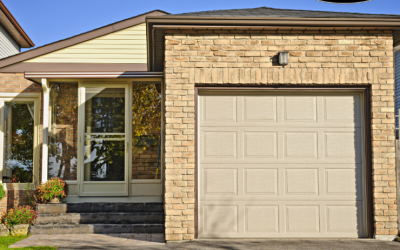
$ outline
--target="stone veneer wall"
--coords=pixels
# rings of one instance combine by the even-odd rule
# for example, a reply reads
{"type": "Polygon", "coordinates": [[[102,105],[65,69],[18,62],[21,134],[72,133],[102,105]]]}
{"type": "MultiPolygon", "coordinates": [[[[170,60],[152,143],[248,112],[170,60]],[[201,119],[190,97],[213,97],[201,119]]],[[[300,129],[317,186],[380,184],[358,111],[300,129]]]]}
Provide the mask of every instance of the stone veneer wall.
{"type": "Polygon", "coordinates": [[[371,117],[372,135],[374,226],[376,235],[397,235],[397,221],[395,155],[393,40],[391,31],[252,31],[166,30],[165,40],[166,128],[166,154],[165,187],[166,241],[194,240],[195,227],[194,221],[195,201],[194,179],[195,169],[195,154],[194,150],[195,136],[194,84],[243,85],[322,85],[371,85],[371,117]],[[271,60],[280,51],[290,51],[290,63],[286,67],[274,66],[271,60]]]}
{"type": "MultiPolygon", "coordinates": [[[[42,92],[42,88],[40,84],[35,83],[25,79],[24,77],[24,73],[0,73],[0,93],[29,93],[36,92],[34,93],[42,92]]],[[[6,197],[3,198],[0,202],[0,212],[3,212],[11,208],[22,205],[28,205],[28,196],[26,190],[9,190],[6,197]]],[[[41,145],[43,136],[42,131],[42,113],[43,107],[41,107],[40,124],[40,136],[39,134],[40,149],[39,166],[41,166],[41,145]]],[[[39,171],[39,180],[41,177],[41,168],[39,171]]],[[[4,145],[0,145],[1,149],[4,145]]]]}

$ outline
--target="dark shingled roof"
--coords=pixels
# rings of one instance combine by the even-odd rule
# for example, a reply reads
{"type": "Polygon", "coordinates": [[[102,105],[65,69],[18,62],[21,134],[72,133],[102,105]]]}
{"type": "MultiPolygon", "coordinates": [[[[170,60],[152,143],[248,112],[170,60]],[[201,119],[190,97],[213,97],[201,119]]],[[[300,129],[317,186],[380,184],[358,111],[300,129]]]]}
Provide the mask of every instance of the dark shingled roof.
{"type": "Polygon", "coordinates": [[[265,7],[260,7],[258,8],[238,9],[218,10],[210,11],[194,12],[178,14],[166,15],[169,16],[176,16],[199,17],[266,17],[301,18],[368,18],[391,19],[400,19],[400,15],[374,14],[364,14],[360,13],[340,12],[318,11],[303,10],[285,9],[281,9],[265,7]]]}

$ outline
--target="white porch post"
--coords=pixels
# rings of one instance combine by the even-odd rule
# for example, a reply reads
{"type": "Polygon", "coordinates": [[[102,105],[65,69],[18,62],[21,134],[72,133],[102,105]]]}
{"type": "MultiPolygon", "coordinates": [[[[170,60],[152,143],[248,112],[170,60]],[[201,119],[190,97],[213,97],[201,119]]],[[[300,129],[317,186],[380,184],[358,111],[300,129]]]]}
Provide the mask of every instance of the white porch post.
{"type": "Polygon", "coordinates": [[[43,98],[43,132],[42,163],[42,182],[46,182],[48,178],[48,146],[49,124],[49,98],[50,92],[49,85],[46,78],[42,78],[43,98]]]}

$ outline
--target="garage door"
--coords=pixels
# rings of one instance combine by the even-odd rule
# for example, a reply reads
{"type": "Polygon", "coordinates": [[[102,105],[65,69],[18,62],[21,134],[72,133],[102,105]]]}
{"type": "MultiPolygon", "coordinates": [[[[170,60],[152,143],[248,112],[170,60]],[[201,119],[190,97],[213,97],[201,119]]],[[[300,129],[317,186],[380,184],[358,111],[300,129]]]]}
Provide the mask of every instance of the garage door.
{"type": "Polygon", "coordinates": [[[366,237],[365,223],[363,127],[363,102],[362,94],[355,92],[314,92],[305,90],[293,92],[260,91],[256,92],[204,92],[199,94],[199,151],[198,234],[200,238],[312,237],[340,237],[347,238],[366,237]]]}

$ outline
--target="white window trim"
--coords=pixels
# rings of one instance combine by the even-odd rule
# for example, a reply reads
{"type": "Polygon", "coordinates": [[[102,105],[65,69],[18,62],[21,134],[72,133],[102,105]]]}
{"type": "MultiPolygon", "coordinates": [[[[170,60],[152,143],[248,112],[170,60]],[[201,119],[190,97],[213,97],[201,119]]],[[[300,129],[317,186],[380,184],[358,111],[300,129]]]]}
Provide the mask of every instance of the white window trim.
{"type": "MultiPolygon", "coordinates": [[[[5,102],[10,101],[21,101],[34,102],[34,138],[33,161],[33,182],[29,185],[31,185],[31,189],[39,185],[39,159],[40,145],[39,141],[40,129],[40,119],[41,97],[41,93],[0,93],[0,143],[1,147],[0,154],[0,183],[2,183],[3,176],[3,172],[4,146],[4,128],[4,111],[3,107],[5,102]]],[[[25,190],[29,184],[25,183],[14,183],[13,186],[14,190],[25,190]]]]}

